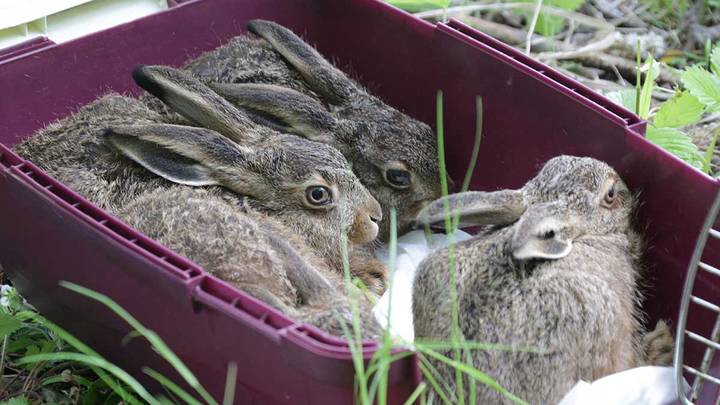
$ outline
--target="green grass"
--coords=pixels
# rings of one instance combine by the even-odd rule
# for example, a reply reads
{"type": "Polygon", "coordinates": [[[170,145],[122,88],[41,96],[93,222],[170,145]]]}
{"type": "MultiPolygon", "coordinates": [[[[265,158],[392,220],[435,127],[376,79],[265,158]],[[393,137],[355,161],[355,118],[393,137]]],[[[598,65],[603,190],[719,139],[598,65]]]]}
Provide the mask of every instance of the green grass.
{"type": "MultiPolygon", "coordinates": [[[[351,325],[347,325],[337,316],[349,345],[355,369],[355,390],[359,404],[385,404],[387,399],[388,374],[392,363],[414,354],[418,357],[420,369],[425,381],[408,397],[408,404],[418,399],[424,404],[431,390],[443,404],[476,404],[476,385],[482,384],[496,391],[513,402],[520,404],[526,403],[502,387],[490,376],[472,366],[472,350],[498,350],[537,351],[531,348],[520,348],[504,345],[465,341],[460,328],[456,287],[457,271],[454,258],[455,244],[452,236],[460,218],[445,205],[445,220],[446,234],[449,239],[450,262],[448,267],[450,272],[449,294],[452,307],[452,323],[450,341],[430,341],[418,339],[414,342],[397,341],[390,336],[390,317],[388,313],[387,327],[374,354],[366,361],[362,343],[362,332],[356,317],[351,325]],[[454,371],[453,381],[446,381],[438,370],[438,366],[448,367],[454,371]],[[398,343],[404,347],[412,347],[414,351],[397,352],[393,350],[398,343]],[[452,356],[448,357],[443,352],[450,352],[452,356]]],[[[442,92],[437,93],[437,138],[442,196],[449,195],[447,169],[445,159],[445,148],[442,92]]],[[[479,152],[482,132],[482,101],[479,97],[476,102],[477,112],[476,134],[469,165],[460,191],[468,191],[479,152]]],[[[397,251],[396,211],[390,210],[391,232],[389,245],[390,257],[389,265],[390,271],[394,270],[397,251]]],[[[358,307],[358,292],[353,288],[348,288],[347,293],[354,312],[358,307]]],[[[346,246],[343,251],[346,286],[351,283],[346,246]]],[[[388,295],[392,294],[392,282],[388,287],[388,295]]]]}
{"type": "MultiPolygon", "coordinates": [[[[182,361],[162,340],[155,332],[146,328],[131,315],[107,296],[72,283],[62,282],[63,287],[103,304],[130,325],[133,329],[132,336],[145,338],[153,349],[176,370],[186,384],[193,388],[195,395],[190,394],[174,382],[152,369],[146,367],[142,371],[166,388],[168,396],[151,394],[140,382],[124,370],[106,359],[87,345],[62,328],[27,307],[18,294],[10,298],[11,302],[0,314],[0,331],[3,341],[2,359],[5,367],[20,371],[32,370],[24,374],[25,381],[17,392],[8,391],[13,388],[12,381],[3,385],[3,398],[17,404],[27,404],[30,400],[26,394],[30,391],[36,398],[43,387],[59,385],[53,392],[55,396],[65,396],[58,400],[44,402],[95,404],[112,403],[163,405],[167,404],[214,405],[219,404],[200,384],[198,380],[182,361]]],[[[233,404],[237,366],[231,363],[228,367],[228,375],[223,405],[233,404]]],[[[8,377],[3,371],[3,379],[8,377]]]]}

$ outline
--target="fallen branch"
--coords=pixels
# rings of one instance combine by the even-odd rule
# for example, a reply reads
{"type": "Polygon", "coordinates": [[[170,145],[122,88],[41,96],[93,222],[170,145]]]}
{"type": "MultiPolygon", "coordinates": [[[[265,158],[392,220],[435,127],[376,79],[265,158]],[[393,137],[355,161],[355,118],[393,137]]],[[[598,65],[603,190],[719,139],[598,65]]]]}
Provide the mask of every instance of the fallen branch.
{"type": "MultiPolygon", "coordinates": [[[[602,52],[594,53],[581,55],[576,59],[587,65],[602,68],[608,70],[612,70],[614,65],[625,77],[634,77],[636,73],[636,62],[622,57],[602,52]]],[[[664,67],[660,66],[658,78],[658,82],[671,83],[677,83],[677,77],[664,67]]]]}
{"type": "Polygon", "coordinates": [[[537,22],[539,18],[541,8],[543,4],[543,0],[537,0],[537,3],[534,9],[532,19],[528,29],[525,42],[526,42],[525,51],[526,55],[530,55],[531,50],[531,46],[532,36],[535,30],[537,22]]]}
{"type": "Polygon", "coordinates": [[[562,51],[558,52],[544,52],[536,55],[537,58],[544,61],[551,60],[576,59],[595,53],[604,51],[610,48],[621,38],[621,34],[617,32],[611,33],[600,33],[597,35],[603,38],[601,39],[583,46],[575,50],[562,51]]]}
{"type": "MultiPolygon", "coordinates": [[[[493,11],[519,9],[533,11],[537,4],[525,3],[499,3],[497,4],[478,4],[452,7],[444,9],[438,9],[415,13],[416,17],[425,19],[441,17],[449,17],[454,15],[463,14],[479,11],[493,11]]],[[[576,23],[606,31],[612,31],[616,27],[605,21],[585,15],[580,13],[568,11],[560,8],[542,5],[540,9],[542,13],[566,18],[574,20],[576,23]]]]}
{"type": "MultiPolygon", "coordinates": [[[[503,42],[511,45],[518,46],[523,43],[526,35],[525,31],[520,29],[514,28],[507,25],[471,16],[464,16],[462,20],[481,31],[503,42]]],[[[555,50],[569,51],[575,49],[570,45],[550,38],[540,37],[535,37],[531,42],[532,50],[536,52],[555,50]]]]}

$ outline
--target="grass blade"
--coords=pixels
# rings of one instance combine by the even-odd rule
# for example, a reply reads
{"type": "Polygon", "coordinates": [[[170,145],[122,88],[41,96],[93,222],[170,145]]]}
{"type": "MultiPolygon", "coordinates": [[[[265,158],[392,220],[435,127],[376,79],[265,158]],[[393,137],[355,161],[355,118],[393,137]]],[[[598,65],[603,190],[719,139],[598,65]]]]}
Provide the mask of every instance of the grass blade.
{"type": "Polygon", "coordinates": [[[430,349],[424,349],[423,353],[462,372],[481,383],[493,389],[505,397],[518,404],[528,404],[525,401],[509,392],[490,376],[461,361],[456,361],[430,349]]]}
{"type": "Polygon", "coordinates": [[[183,389],[166,377],[154,370],[145,366],[142,371],[149,376],[157,381],[171,392],[184,401],[188,404],[193,405],[202,405],[202,403],[193,397],[183,389]]]}
{"type": "MultiPolygon", "coordinates": [[[[102,358],[99,354],[68,332],[56,324],[36,313],[31,311],[24,311],[15,315],[22,320],[31,320],[36,323],[45,327],[71,346],[76,350],[86,355],[95,357],[102,358]]],[[[131,394],[115,381],[106,373],[99,368],[94,366],[90,368],[96,374],[116,393],[122,398],[124,402],[131,403],[138,403],[131,394]]]]}
{"type": "Polygon", "coordinates": [[[129,324],[134,329],[143,335],[151,345],[153,349],[165,359],[178,372],[188,385],[195,389],[206,402],[211,405],[218,405],[216,401],[210,395],[200,384],[195,376],[155,332],[146,328],[128,312],[114,301],[106,296],[89,289],[73,283],[61,281],[60,285],[86,297],[96,300],[109,308],[129,324]]]}
{"type": "MultiPolygon", "coordinates": [[[[18,364],[28,364],[46,361],[73,361],[104,369],[119,379],[139,395],[143,400],[152,405],[159,405],[159,403],[138,381],[122,369],[102,358],[79,353],[65,352],[57,352],[53,353],[42,353],[24,357],[15,362],[18,364]]],[[[140,404],[136,400],[135,403],[140,404]]]]}
{"type": "MultiPolygon", "coordinates": [[[[450,211],[449,200],[444,198],[444,209],[445,229],[448,240],[448,255],[450,278],[449,284],[451,303],[451,339],[454,341],[459,341],[460,332],[458,314],[457,287],[457,275],[454,254],[455,241],[452,235],[454,230],[452,217],[450,211]]],[[[438,91],[436,108],[437,116],[437,136],[439,167],[442,197],[446,197],[448,194],[447,172],[445,158],[444,138],[443,115],[443,95],[442,91],[438,91]]],[[[455,370],[456,382],[456,390],[458,394],[459,403],[464,405],[464,400],[460,393],[463,389],[462,373],[457,369],[455,370]]],[[[454,349],[454,358],[459,361],[461,358],[460,349],[454,349]]]]}
{"type": "Polygon", "coordinates": [[[453,392],[446,381],[442,381],[444,388],[439,385],[437,377],[442,378],[437,371],[427,359],[418,353],[419,366],[424,377],[430,384],[433,387],[434,393],[438,395],[445,405],[453,405],[453,402],[447,396],[453,392]]]}
{"type": "Polygon", "coordinates": [[[232,405],[234,402],[237,380],[237,363],[231,361],[228,365],[224,395],[223,400],[223,405],[232,405]]]}
{"type": "Polygon", "coordinates": [[[473,176],[477,161],[482,138],[483,120],[483,103],[482,98],[478,96],[476,99],[476,126],[475,137],[472,150],[470,162],[465,175],[462,186],[460,191],[463,192],[468,191],[472,177],[473,176]]]}
{"type": "Polygon", "coordinates": [[[498,351],[513,351],[539,353],[545,353],[542,350],[530,347],[518,347],[511,345],[480,342],[472,341],[465,341],[461,343],[449,341],[439,341],[419,339],[415,341],[415,346],[419,348],[426,348],[432,350],[446,350],[458,348],[466,348],[471,350],[498,351]]]}
{"type": "Polygon", "coordinates": [[[643,119],[647,119],[649,116],[650,108],[652,97],[652,92],[656,82],[657,77],[659,74],[659,64],[649,55],[642,69],[646,71],[645,79],[641,88],[638,109],[639,116],[643,119]]]}
{"type": "Polygon", "coordinates": [[[414,404],[421,394],[426,390],[427,386],[424,382],[421,382],[411,394],[405,402],[404,405],[410,405],[414,404]]]}

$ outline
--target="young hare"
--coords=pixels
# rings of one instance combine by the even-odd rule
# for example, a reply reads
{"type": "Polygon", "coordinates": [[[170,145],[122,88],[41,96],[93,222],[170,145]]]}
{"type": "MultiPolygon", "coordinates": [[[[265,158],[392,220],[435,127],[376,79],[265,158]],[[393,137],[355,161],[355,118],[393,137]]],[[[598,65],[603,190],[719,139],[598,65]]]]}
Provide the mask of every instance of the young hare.
{"type": "MultiPolygon", "coordinates": [[[[291,31],[275,23],[261,20],[251,20],[247,26],[249,31],[257,35],[260,39],[244,36],[236,37],[228,44],[201,56],[188,64],[186,69],[207,82],[216,92],[247,112],[258,123],[331,145],[341,151],[351,164],[356,175],[380,203],[386,219],[391,207],[396,208],[398,215],[398,233],[406,232],[422,206],[440,196],[436,141],[430,127],[390,107],[340,71],[291,31]]],[[[381,222],[381,237],[389,235],[389,222],[381,222]]]]}
{"type": "MultiPolygon", "coordinates": [[[[382,289],[384,267],[375,259],[364,254],[354,254],[354,249],[375,239],[382,213],[379,204],[361,184],[342,155],[330,146],[258,126],[231,105],[186,73],[165,67],[140,67],[134,72],[136,79],[189,119],[203,127],[173,125],[158,122],[159,116],[136,100],[116,95],[109,95],[86,107],[77,114],[49,127],[17,147],[17,151],[92,201],[216,274],[270,304],[334,333],[340,333],[333,311],[349,316],[341,283],[343,234],[350,240],[350,264],[368,285],[382,289]]],[[[375,330],[374,321],[365,319],[366,330],[375,330]]]]}
{"type": "MultiPolygon", "coordinates": [[[[606,164],[590,158],[559,156],[548,161],[536,177],[519,190],[459,193],[433,202],[418,215],[418,222],[431,225],[443,222],[444,203],[459,214],[462,225],[493,225],[488,230],[470,240],[457,244],[455,258],[457,272],[458,310],[461,331],[468,341],[494,343],[513,346],[515,351],[473,350],[471,356],[474,367],[488,374],[510,392],[531,403],[557,403],[578,380],[592,381],[602,376],[636,366],[645,361],[640,322],[638,282],[641,239],[631,225],[634,206],[634,197],[615,171],[606,164]]],[[[451,304],[449,288],[448,248],[430,255],[420,266],[414,287],[413,307],[416,337],[435,340],[449,340],[451,327],[451,304]]],[[[478,383],[478,403],[499,403],[507,400],[491,388],[478,383]]],[[[445,375],[451,377],[451,370],[444,369],[445,375]]]]}

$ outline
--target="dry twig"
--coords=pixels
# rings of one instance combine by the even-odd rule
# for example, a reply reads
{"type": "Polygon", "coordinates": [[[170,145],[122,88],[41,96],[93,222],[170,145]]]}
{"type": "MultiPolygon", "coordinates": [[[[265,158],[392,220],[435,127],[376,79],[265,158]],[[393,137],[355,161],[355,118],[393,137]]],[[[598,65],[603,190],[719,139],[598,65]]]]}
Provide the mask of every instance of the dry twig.
{"type": "Polygon", "coordinates": [[[533,16],[531,22],[527,31],[525,51],[526,55],[530,55],[531,47],[532,36],[535,30],[538,19],[540,14],[540,10],[543,4],[543,0],[537,0],[536,6],[533,12],[533,16]]]}
{"type": "MultiPolygon", "coordinates": [[[[446,9],[432,10],[417,13],[413,14],[417,17],[427,19],[440,17],[444,16],[449,17],[456,15],[480,11],[493,11],[519,9],[530,10],[534,10],[536,5],[528,3],[497,3],[495,4],[476,4],[463,6],[451,7],[446,9]]],[[[545,14],[558,16],[575,20],[576,23],[597,29],[610,31],[616,29],[613,25],[605,21],[579,13],[570,11],[555,7],[542,5],[541,12],[545,14]]]]}

